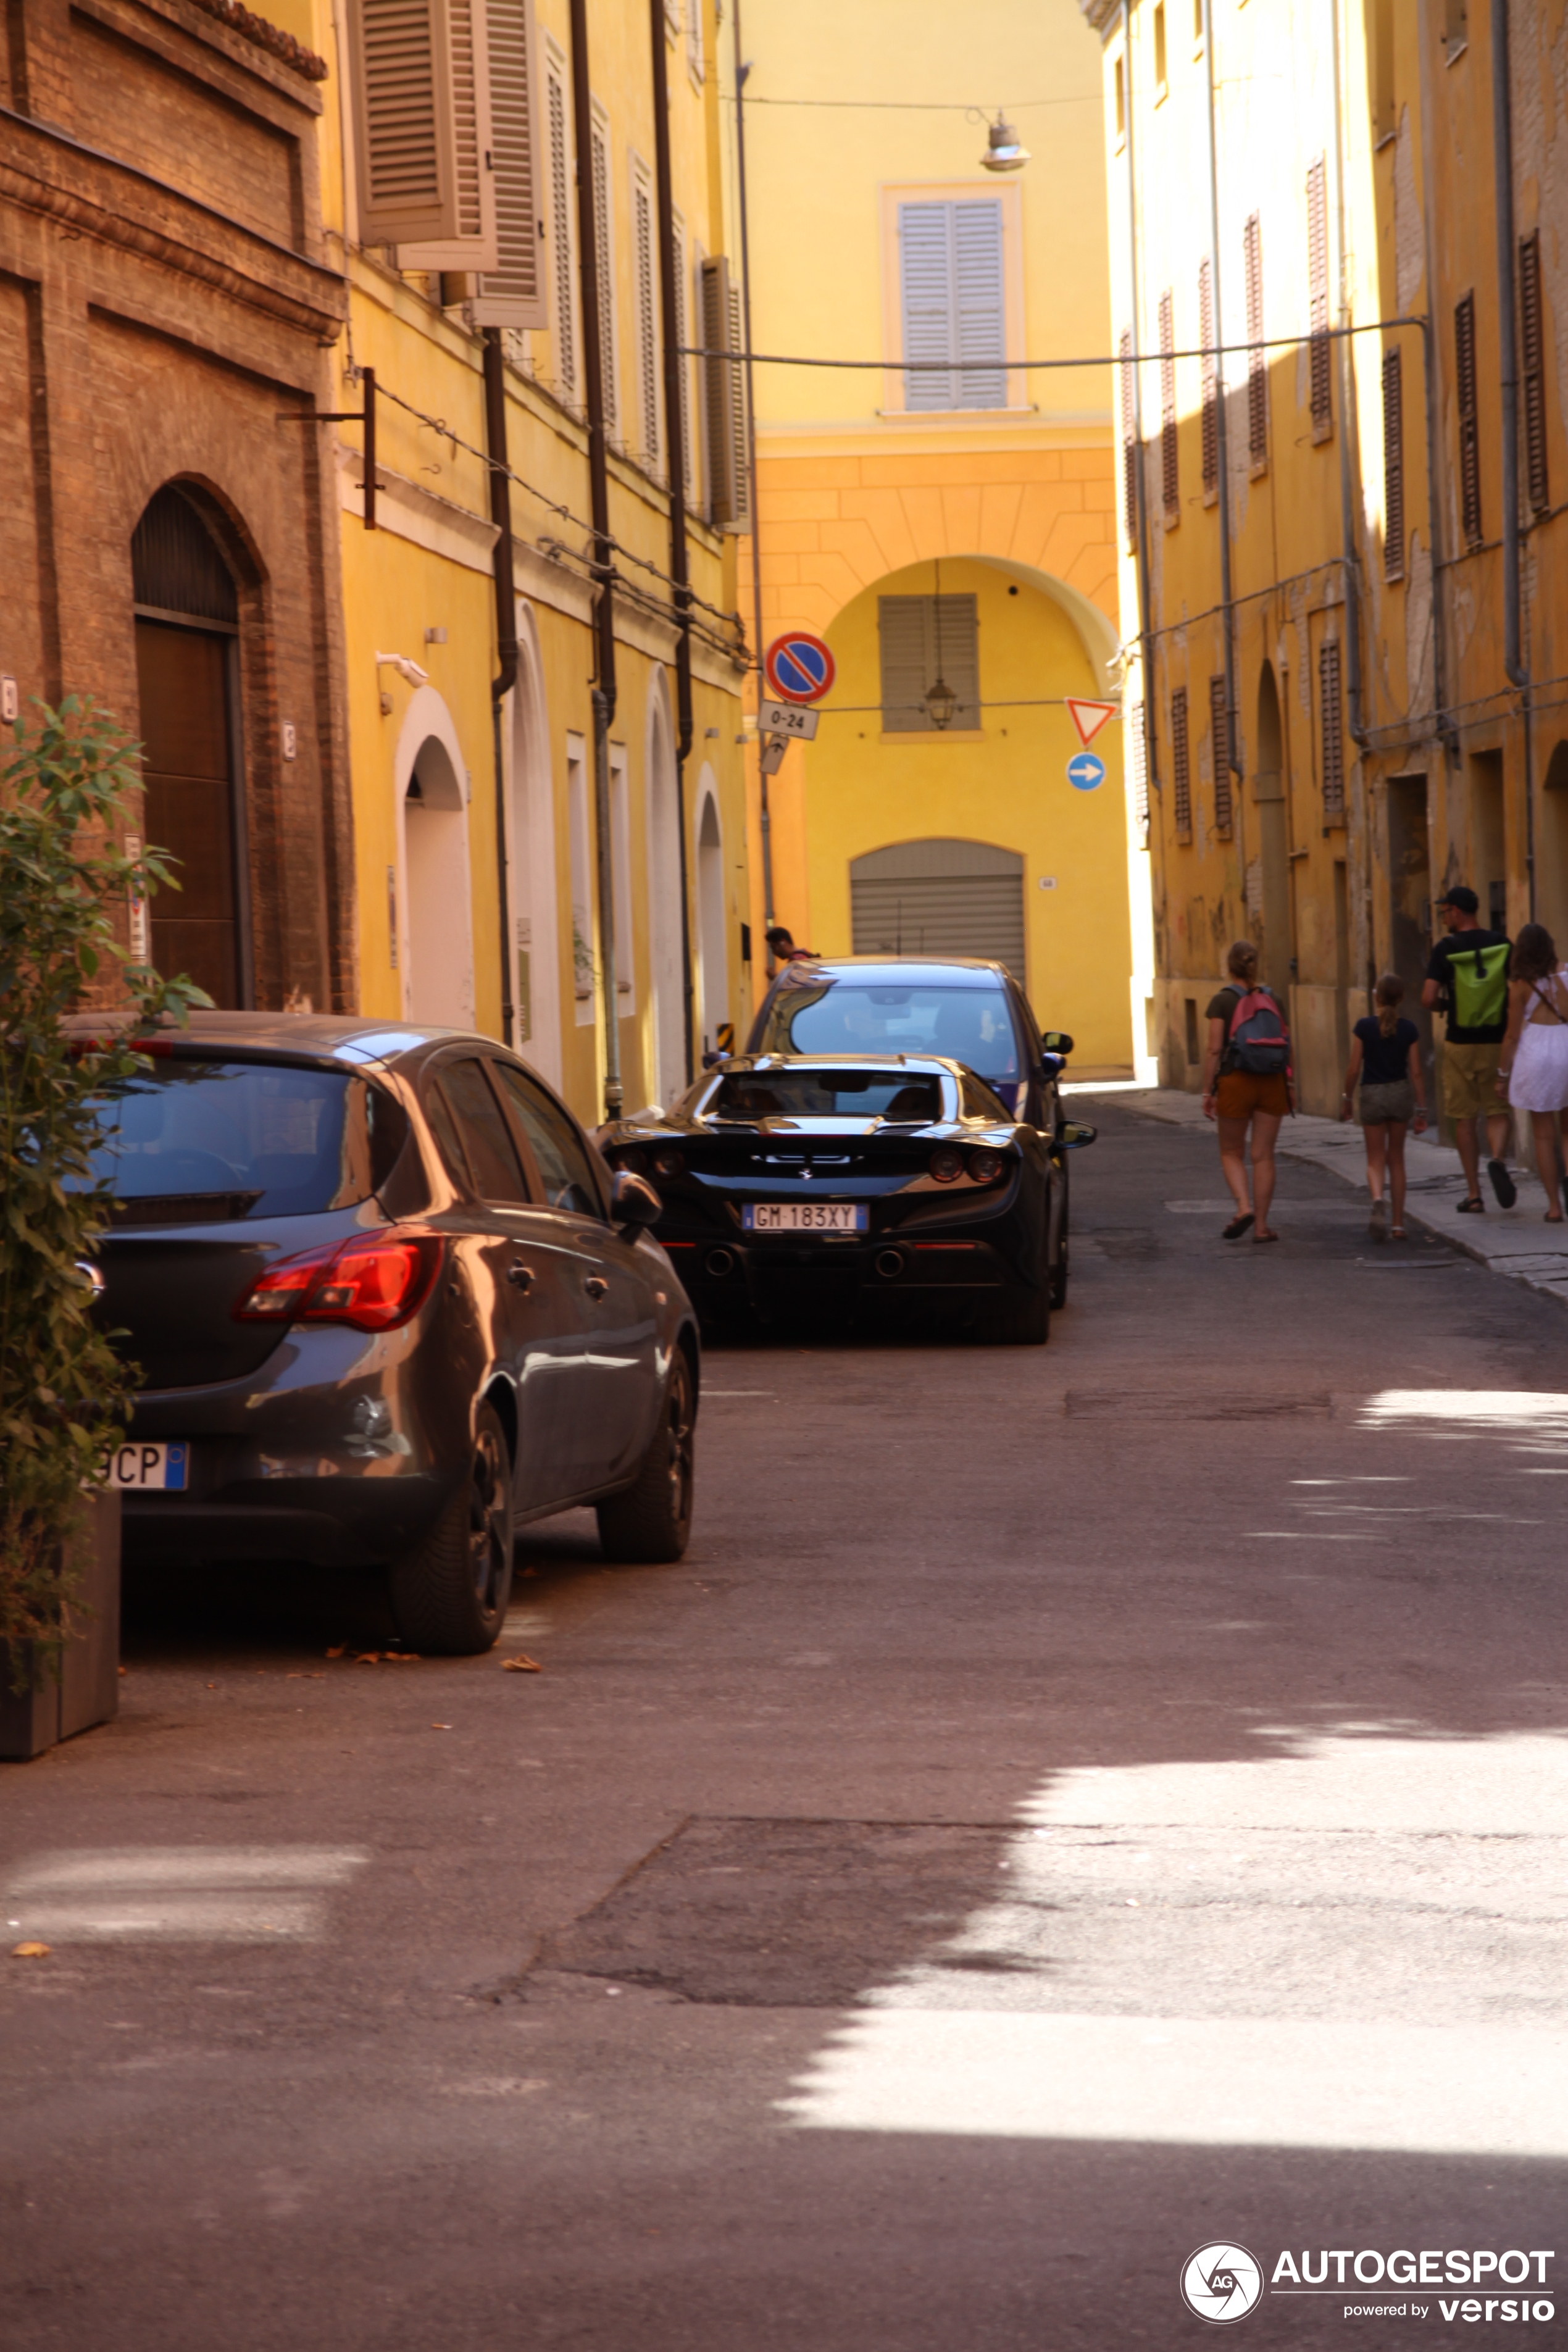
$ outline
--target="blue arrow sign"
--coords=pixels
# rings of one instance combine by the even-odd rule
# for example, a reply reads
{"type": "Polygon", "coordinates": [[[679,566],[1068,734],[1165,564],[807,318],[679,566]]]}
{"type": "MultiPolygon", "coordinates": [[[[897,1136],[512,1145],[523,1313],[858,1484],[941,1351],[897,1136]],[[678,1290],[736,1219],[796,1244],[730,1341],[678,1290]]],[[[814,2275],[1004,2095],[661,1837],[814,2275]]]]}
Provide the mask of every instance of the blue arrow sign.
{"type": "Polygon", "coordinates": [[[1076,789],[1086,792],[1095,790],[1104,780],[1106,770],[1102,761],[1087,750],[1073,757],[1067,764],[1066,773],[1069,782],[1076,789]]]}

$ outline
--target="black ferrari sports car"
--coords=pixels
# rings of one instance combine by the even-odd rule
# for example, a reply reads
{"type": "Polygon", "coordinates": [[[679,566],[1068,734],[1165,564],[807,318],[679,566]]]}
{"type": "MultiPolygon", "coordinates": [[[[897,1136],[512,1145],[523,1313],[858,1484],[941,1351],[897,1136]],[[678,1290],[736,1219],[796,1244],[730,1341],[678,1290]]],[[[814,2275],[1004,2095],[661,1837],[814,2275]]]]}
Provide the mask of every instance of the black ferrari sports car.
{"type": "Polygon", "coordinates": [[[1052,1197],[1063,1153],[1095,1139],[1092,1127],[1067,1121],[1055,1139],[1015,1114],[974,1072],[937,1055],[763,1054],[727,1060],[663,1115],[645,1114],[604,1129],[600,1139],[613,1167],[653,1179],[664,1206],[656,1230],[700,1318],[720,1321],[749,1311],[767,1317],[788,1298],[904,1299],[958,1310],[983,1339],[1035,1345],[1047,1339],[1052,1299],[1052,1197]]]}

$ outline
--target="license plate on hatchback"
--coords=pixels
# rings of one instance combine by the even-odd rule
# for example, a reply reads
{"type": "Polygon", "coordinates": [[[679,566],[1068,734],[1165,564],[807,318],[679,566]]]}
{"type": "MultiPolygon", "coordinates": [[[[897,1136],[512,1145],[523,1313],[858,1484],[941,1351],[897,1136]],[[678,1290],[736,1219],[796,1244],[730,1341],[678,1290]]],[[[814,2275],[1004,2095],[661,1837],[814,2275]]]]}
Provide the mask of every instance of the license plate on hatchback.
{"type": "Polygon", "coordinates": [[[121,1488],[140,1490],[184,1491],[188,1484],[189,1447],[186,1443],[141,1444],[128,1442],[115,1450],[110,1460],[110,1484],[121,1488]]]}
{"type": "Polygon", "coordinates": [[[853,1234],[868,1231],[868,1210],[864,1205],[845,1202],[815,1201],[807,1202],[745,1204],[742,1213],[743,1230],[758,1234],[806,1233],[853,1234]]]}

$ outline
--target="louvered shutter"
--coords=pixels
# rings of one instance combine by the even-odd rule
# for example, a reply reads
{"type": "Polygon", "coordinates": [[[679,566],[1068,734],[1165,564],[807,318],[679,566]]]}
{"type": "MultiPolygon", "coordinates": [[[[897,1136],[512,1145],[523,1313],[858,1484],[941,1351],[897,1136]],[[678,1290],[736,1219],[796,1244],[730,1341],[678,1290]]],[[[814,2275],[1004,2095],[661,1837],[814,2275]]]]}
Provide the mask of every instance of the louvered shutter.
{"type": "Polygon", "coordinates": [[[657,266],[653,196],[647,178],[639,168],[634,173],[632,198],[637,314],[639,425],[642,455],[650,469],[658,470],[661,458],[658,337],[657,322],[657,266]]]}
{"type": "Polygon", "coordinates": [[[750,528],[749,463],[743,373],[738,362],[721,355],[741,351],[739,289],[731,282],[727,260],[722,256],[704,258],[700,266],[703,348],[710,355],[702,363],[704,399],[705,460],[710,520],[734,531],[750,528]]]}
{"type": "Polygon", "coordinates": [[[1001,205],[995,201],[959,201],[952,205],[953,273],[956,299],[956,358],[963,362],[956,404],[963,408],[1001,407],[1006,404],[1006,374],[999,364],[1005,357],[1005,305],[1001,205]]]}
{"type": "Polygon", "coordinates": [[[1160,373],[1162,415],[1161,443],[1163,504],[1167,520],[1173,520],[1180,511],[1179,470],[1175,383],[1173,296],[1168,289],[1159,298],[1158,317],[1161,359],[1160,373]]]}
{"type": "MultiPolygon", "coordinates": [[[[692,404],[689,385],[690,360],[681,357],[677,373],[679,389],[679,447],[682,465],[685,501],[695,509],[698,502],[691,425],[692,404]]],[[[672,254],[674,305],[677,345],[683,352],[692,340],[688,330],[687,241],[683,226],[678,215],[672,224],[672,254]]]]}
{"type": "Polygon", "coordinates": [[[929,839],[895,845],[852,859],[849,866],[853,952],[971,957],[1001,961],[1022,984],[1026,981],[1023,856],[990,844],[954,839],[929,839]]]}
{"type": "Polygon", "coordinates": [[[904,360],[922,363],[919,371],[905,375],[905,404],[910,410],[945,410],[957,405],[954,380],[946,368],[952,356],[954,299],[950,215],[952,207],[941,202],[901,204],[899,208],[900,275],[904,360]]]}
{"type": "Polygon", "coordinates": [[[1124,331],[1120,339],[1119,354],[1121,361],[1121,413],[1122,448],[1123,531],[1130,545],[1135,541],[1137,528],[1137,460],[1136,412],[1131,331],[1124,331]]]}
{"type": "Polygon", "coordinates": [[[407,232],[396,241],[398,268],[411,270],[464,272],[493,271],[499,265],[486,0],[442,0],[446,16],[453,145],[454,200],[451,231],[428,238],[407,232]]]}
{"type": "Polygon", "coordinates": [[[1192,836],[1190,747],[1187,690],[1184,687],[1173,690],[1171,701],[1173,812],[1178,840],[1189,843],[1192,836]]]}
{"type": "Polygon", "coordinates": [[[553,299],[552,321],[557,388],[563,400],[575,404],[579,397],[576,290],[574,265],[572,147],[563,59],[552,56],[547,70],[546,98],[549,151],[551,237],[553,254],[553,299]]]}
{"type": "Polygon", "coordinates": [[[1132,705],[1131,716],[1134,814],[1146,844],[1150,824],[1150,807],[1145,704],[1140,700],[1132,705]]]}
{"type": "Polygon", "coordinates": [[[1233,828],[1233,810],[1231,769],[1232,740],[1224,673],[1211,676],[1209,683],[1211,740],[1214,772],[1214,803],[1215,832],[1220,837],[1229,838],[1233,828]]]}
{"type": "Polygon", "coordinates": [[[592,189],[596,255],[596,275],[602,382],[601,394],[605,433],[613,438],[616,434],[618,420],[616,355],[614,259],[611,229],[610,169],[607,126],[595,118],[592,133],[592,189]]]}
{"type": "Polygon", "coordinates": [[[1456,380],[1459,447],[1459,480],[1462,529],[1467,541],[1473,545],[1481,541],[1482,530],[1479,467],[1474,296],[1468,291],[1455,307],[1456,380]]]}
{"type": "Polygon", "coordinates": [[[541,330],[549,324],[538,121],[536,36],[529,0],[488,0],[487,16],[499,265],[482,275],[471,311],[475,325],[541,330]]]}
{"type": "Polygon", "coordinates": [[[1199,342],[1203,356],[1201,362],[1201,465],[1203,488],[1206,495],[1217,487],[1218,475],[1217,359],[1215,345],[1213,268],[1211,260],[1205,257],[1199,267],[1199,342]]]}
{"type": "Polygon", "coordinates": [[[398,243],[408,237],[453,236],[458,228],[457,146],[446,0],[350,0],[349,24],[353,51],[353,103],[361,237],[369,244],[398,243]]]}
{"type": "Polygon", "coordinates": [[[1345,811],[1342,709],[1341,680],[1341,649],[1337,640],[1330,639],[1319,649],[1322,805],[1325,823],[1342,822],[1345,811]]]}
{"type": "Polygon", "coordinates": [[[968,730],[980,727],[977,600],[971,593],[936,596],[894,596],[879,598],[882,721],[886,732],[935,732],[926,696],[940,678],[956,697],[951,728],[968,730]]]}
{"type": "Polygon", "coordinates": [[[1547,457],[1542,293],[1539,232],[1532,232],[1520,239],[1520,331],[1522,404],[1528,499],[1533,511],[1543,514],[1550,507],[1547,457]]]}
{"type": "MultiPolygon", "coordinates": [[[[745,370],[741,364],[732,364],[727,369],[730,389],[729,425],[731,453],[731,478],[734,488],[733,528],[744,531],[751,526],[751,476],[745,370]]],[[[726,322],[729,351],[738,354],[743,351],[742,312],[740,285],[731,280],[727,290],[726,322]]]]}
{"type": "Polygon", "coordinates": [[[1321,156],[1310,165],[1307,181],[1310,344],[1310,412],[1314,440],[1325,438],[1331,428],[1331,375],[1329,329],[1329,262],[1326,161],[1321,156]]]}
{"type": "Polygon", "coordinates": [[[1402,372],[1401,352],[1392,347],[1384,353],[1382,376],[1384,496],[1384,567],[1385,581],[1393,584],[1405,577],[1405,484],[1403,457],[1402,372]]]}
{"type": "Polygon", "coordinates": [[[1261,347],[1263,333],[1263,291],[1262,288],[1260,216],[1255,213],[1244,224],[1244,267],[1248,360],[1248,458],[1253,467],[1266,463],[1268,455],[1268,387],[1266,354],[1261,347]]]}

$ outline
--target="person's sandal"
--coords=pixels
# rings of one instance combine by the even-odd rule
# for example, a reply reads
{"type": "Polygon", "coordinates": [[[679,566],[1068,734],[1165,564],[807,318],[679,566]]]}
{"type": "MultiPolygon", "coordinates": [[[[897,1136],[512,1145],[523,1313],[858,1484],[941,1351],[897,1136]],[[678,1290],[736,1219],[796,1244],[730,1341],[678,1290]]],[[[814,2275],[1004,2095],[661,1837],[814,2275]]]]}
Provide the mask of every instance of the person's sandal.
{"type": "Polygon", "coordinates": [[[1517,1201],[1517,1190],[1508,1168],[1500,1159],[1494,1158],[1488,1161],[1488,1172],[1499,1202],[1505,1208],[1511,1208],[1517,1201]]]}
{"type": "Polygon", "coordinates": [[[1405,1226],[1396,1224],[1391,1227],[1389,1236],[1392,1241],[1403,1241],[1406,1238],[1405,1226]]]}
{"type": "Polygon", "coordinates": [[[1254,1222],[1253,1213],[1239,1213],[1223,1229],[1222,1237],[1228,1241],[1237,1239],[1247,1231],[1254,1222]]]}
{"type": "Polygon", "coordinates": [[[1456,1205],[1456,1213],[1484,1213],[1484,1202],[1479,1196],[1466,1198],[1456,1205]]]}

